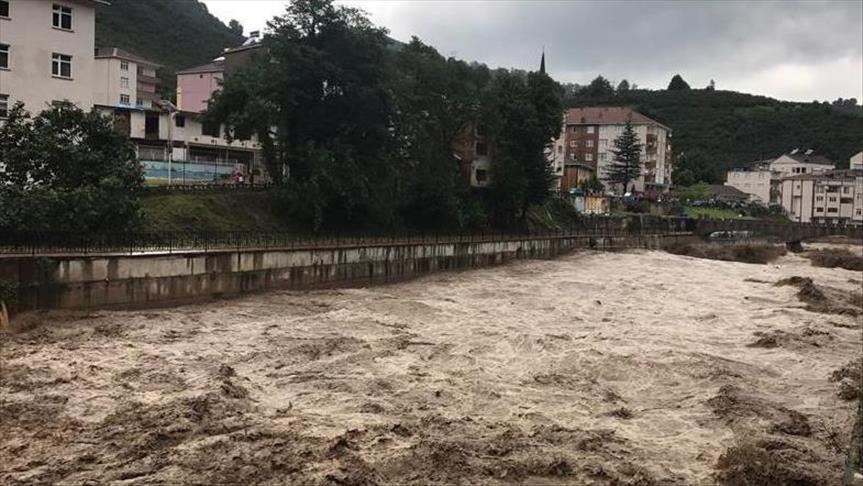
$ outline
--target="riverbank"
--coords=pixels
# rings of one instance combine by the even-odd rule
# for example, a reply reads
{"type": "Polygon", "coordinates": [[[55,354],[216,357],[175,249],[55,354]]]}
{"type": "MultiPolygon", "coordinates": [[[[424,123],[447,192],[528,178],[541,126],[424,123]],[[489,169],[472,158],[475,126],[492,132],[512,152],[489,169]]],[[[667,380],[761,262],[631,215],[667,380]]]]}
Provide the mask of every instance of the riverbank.
{"type": "Polygon", "coordinates": [[[859,273],[812,266],[805,257],[789,254],[768,265],[715,261],[647,251],[604,253],[584,251],[556,260],[524,261],[502,267],[433,275],[411,282],[381,287],[303,292],[278,291],[235,300],[146,312],[43,313],[30,332],[2,336],[3,373],[0,382],[0,451],[6,459],[0,477],[2,483],[100,482],[151,483],[453,484],[740,484],[738,474],[769,474],[806,484],[840,484],[857,403],[843,399],[833,373],[861,358],[861,321],[850,315],[809,312],[793,287],[774,283],[795,276],[811,278],[824,292],[859,293],[859,273]]]}

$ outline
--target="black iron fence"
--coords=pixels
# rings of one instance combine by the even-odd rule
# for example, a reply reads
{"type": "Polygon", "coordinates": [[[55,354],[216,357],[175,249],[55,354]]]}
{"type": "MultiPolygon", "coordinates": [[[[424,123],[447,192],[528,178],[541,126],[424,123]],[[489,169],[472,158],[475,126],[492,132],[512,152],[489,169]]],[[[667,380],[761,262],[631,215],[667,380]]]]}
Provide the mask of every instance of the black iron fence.
{"type": "Polygon", "coordinates": [[[606,237],[657,234],[678,234],[695,231],[695,220],[684,218],[664,218],[644,216],[620,218],[600,217],[585,217],[568,227],[555,230],[527,231],[426,232],[420,231],[409,231],[393,233],[347,233],[331,232],[308,234],[289,232],[230,231],[224,232],[139,232],[78,234],[49,232],[0,232],[0,254],[34,255],[57,254],[92,254],[115,253],[131,254],[150,253],[167,253],[187,251],[218,251],[235,249],[276,248],[321,248],[402,244],[461,242],[503,241],[520,239],[563,238],[578,236],[590,237],[599,236],[606,237]]]}

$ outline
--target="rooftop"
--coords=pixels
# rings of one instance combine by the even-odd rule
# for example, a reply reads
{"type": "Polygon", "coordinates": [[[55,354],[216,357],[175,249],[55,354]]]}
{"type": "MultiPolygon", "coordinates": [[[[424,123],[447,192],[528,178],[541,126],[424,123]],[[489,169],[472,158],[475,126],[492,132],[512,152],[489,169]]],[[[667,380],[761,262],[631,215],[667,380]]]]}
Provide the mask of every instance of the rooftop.
{"type": "Polygon", "coordinates": [[[571,108],[565,111],[566,125],[620,125],[625,124],[627,120],[631,120],[631,124],[638,125],[651,124],[660,126],[670,131],[670,128],[636,111],[629,107],[583,107],[579,108],[571,108]]]}
{"type": "Polygon", "coordinates": [[[716,197],[720,197],[738,199],[742,199],[744,200],[749,198],[748,194],[732,186],[724,185],[707,185],[705,192],[716,197]]]}
{"type": "Polygon", "coordinates": [[[192,74],[209,73],[224,72],[224,62],[215,60],[211,62],[203,65],[185,69],[177,72],[178,75],[183,74],[192,74]]]}
{"type": "Polygon", "coordinates": [[[148,60],[142,57],[116,47],[97,47],[95,50],[95,58],[117,58],[157,68],[163,66],[159,64],[148,60]]]}

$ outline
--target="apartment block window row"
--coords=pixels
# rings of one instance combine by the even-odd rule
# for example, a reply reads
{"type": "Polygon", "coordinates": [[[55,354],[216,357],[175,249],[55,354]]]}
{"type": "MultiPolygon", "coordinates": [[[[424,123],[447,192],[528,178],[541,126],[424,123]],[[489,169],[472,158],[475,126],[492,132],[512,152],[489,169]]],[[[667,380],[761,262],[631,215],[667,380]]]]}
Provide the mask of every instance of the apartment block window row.
{"type": "Polygon", "coordinates": [[[0,94],[0,118],[5,118],[8,116],[9,102],[9,96],[5,94],[0,94]]]}
{"type": "Polygon", "coordinates": [[[9,4],[8,0],[0,0],[0,18],[9,18],[10,16],[10,11],[9,4]]]}
{"type": "Polygon", "coordinates": [[[72,8],[55,4],[53,6],[53,27],[64,30],[72,30],[72,8]]]}
{"type": "Polygon", "coordinates": [[[10,46],[5,44],[0,44],[0,68],[5,69],[9,69],[9,56],[10,46]]]}
{"type": "Polygon", "coordinates": [[[63,54],[53,53],[52,56],[52,75],[64,78],[72,78],[72,56],[63,54]]]}

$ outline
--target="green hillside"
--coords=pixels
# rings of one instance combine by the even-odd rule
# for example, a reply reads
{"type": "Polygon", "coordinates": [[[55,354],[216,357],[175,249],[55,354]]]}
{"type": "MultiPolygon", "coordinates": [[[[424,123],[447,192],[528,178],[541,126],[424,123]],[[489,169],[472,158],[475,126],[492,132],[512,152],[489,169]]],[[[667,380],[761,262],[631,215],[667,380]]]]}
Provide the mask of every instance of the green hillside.
{"type": "Polygon", "coordinates": [[[567,106],[612,105],[629,105],[673,129],[673,145],[675,154],[685,153],[690,163],[696,164],[696,178],[715,183],[724,181],[725,170],[747,162],[777,156],[794,148],[812,149],[836,162],[839,167],[847,167],[849,157],[863,149],[863,110],[843,108],[821,103],[803,103],[779,101],[771,98],[727,91],[695,90],[669,91],[630,90],[602,96],[572,95],[567,98],[567,106]]]}
{"type": "Polygon", "coordinates": [[[220,55],[224,48],[237,46],[242,43],[242,37],[231,30],[196,0],[111,0],[109,5],[100,5],[97,10],[96,31],[96,46],[101,47],[118,47],[142,56],[165,66],[160,72],[165,94],[173,95],[176,80],[174,73],[178,70],[206,63],[220,55]]]}

